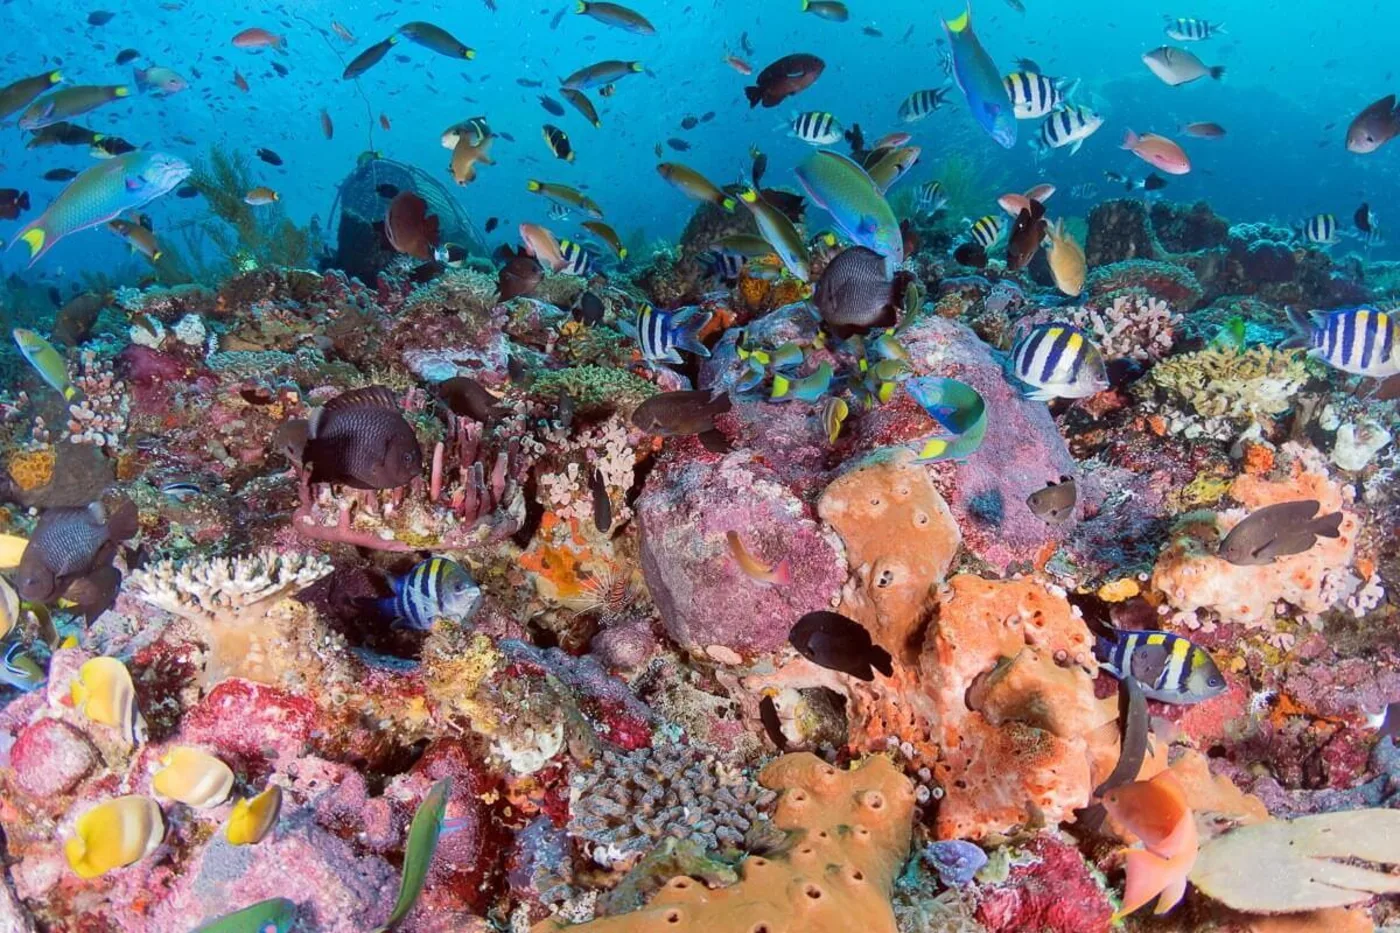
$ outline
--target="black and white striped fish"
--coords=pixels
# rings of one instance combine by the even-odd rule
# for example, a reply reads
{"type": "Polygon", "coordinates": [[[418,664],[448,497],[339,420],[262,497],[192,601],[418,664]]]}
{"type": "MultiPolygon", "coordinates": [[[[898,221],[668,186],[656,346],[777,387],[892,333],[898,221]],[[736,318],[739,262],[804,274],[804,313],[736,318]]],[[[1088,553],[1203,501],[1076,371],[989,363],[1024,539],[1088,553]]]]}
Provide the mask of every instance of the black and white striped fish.
{"type": "Polygon", "coordinates": [[[1227,689],[1226,681],[1210,654],[1182,636],[1158,631],[1114,631],[1111,637],[1097,636],[1094,651],[1102,668],[1120,680],[1130,675],[1140,683],[1146,697],[1162,702],[1181,705],[1195,704],[1218,695],[1227,689]]]}
{"type": "Polygon", "coordinates": [[[683,362],[679,351],[684,350],[705,358],[710,357],[710,351],[696,336],[710,321],[712,313],[695,306],[683,308],[675,312],[666,312],[644,303],[639,311],[635,324],[625,324],[623,329],[638,341],[644,359],[654,363],[665,362],[676,364],[683,362]]]}
{"type": "Polygon", "coordinates": [[[970,230],[971,238],[984,249],[989,249],[1001,238],[1006,226],[1006,219],[1001,215],[988,214],[971,223],[970,230]]]}
{"type": "Polygon", "coordinates": [[[845,132],[839,121],[830,112],[810,111],[794,115],[791,121],[789,135],[813,145],[831,145],[841,140],[845,132]]]}
{"type": "Polygon", "coordinates": [[[1337,310],[1305,320],[1296,319],[1300,327],[1307,327],[1310,354],[1325,361],[1329,365],[1346,373],[1383,379],[1400,374],[1400,316],[1368,305],[1337,310]]]}
{"type": "Polygon", "coordinates": [[[1309,218],[1302,225],[1302,235],[1308,242],[1321,245],[1330,245],[1336,242],[1338,229],[1335,215],[1328,213],[1322,213],[1309,218]]]}
{"type": "Polygon", "coordinates": [[[1030,388],[1027,397],[1041,402],[1058,398],[1076,399],[1092,396],[1108,387],[1106,368],[1101,353],[1088,336],[1074,325],[1062,322],[1053,322],[1038,326],[1016,343],[1011,352],[1010,367],[1015,378],[1030,388]]]}
{"type": "Polygon", "coordinates": [[[566,274],[581,276],[591,276],[596,270],[596,262],[592,254],[577,242],[563,238],[559,242],[560,254],[566,264],[556,271],[566,274]]]}
{"type": "Polygon", "coordinates": [[[745,257],[737,253],[722,249],[714,248],[700,255],[700,260],[709,267],[714,275],[727,281],[737,279],[744,264],[745,257]]]}
{"type": "Polygon", "coordinates": [[[1224,23],[1218,24],[1195,18],[1180,18],[1164,15],[1166,23],[1165,33],[1169,37],[1178,41],[1202,41],[1225,33],[1224,23]]]}
{"type": "Polygon", "coordinates": [[[945,76],[952,77],[954,68],[954,62],[952,53],[947,47],[941,47],[938,52],[939,64],[940,69],[945,76]]]}
{"type": "Polygon", "coordinates": [[[916,91],[908,96],[900,105],[898,113],[900,119],[906,123],[912,123],[920,120],[937,110],[944,102],[950,91],[948,87],[936,89],[927,89],[916,91]]]}
{"type": "Polygon", "coordinates": [[[1039,141],[1043,149],[1055,149],[1070,145],[1070,155],[1076,154],[1083,142],[1100,128],[1103,122],[1103,118],[1085,106],[1070,106],[1053,110],[1042,124],[1039,141]]]}
{"type": "Polygon", "coordinates": [[[1004,77],[1004,84],[1012,102],[1017,119],[1035,119],[1043,117],[1064,103],[1067,92],[1065,81],[1030,72],[1015,72],[1004,77]]]}
{"type": "Polygon", "coordinates": [[[381,601],[381,609],[395,617],[397,625],[423,631],[430,630],[436,618],[446,618],[463,625],[470,623],[480,605],[482,593],[468,571],[459,564],[447,558],[432,557],[415,565],[405,576],[394,581],[395,595],[381,601]]]}
{"type": "Polygon", "coordinates": [[[946,207],[948,198],[941,182],[934,180],[922,184],[916,189],[915,198],[915,204],[920,214],[933,214],[946,207]]]}

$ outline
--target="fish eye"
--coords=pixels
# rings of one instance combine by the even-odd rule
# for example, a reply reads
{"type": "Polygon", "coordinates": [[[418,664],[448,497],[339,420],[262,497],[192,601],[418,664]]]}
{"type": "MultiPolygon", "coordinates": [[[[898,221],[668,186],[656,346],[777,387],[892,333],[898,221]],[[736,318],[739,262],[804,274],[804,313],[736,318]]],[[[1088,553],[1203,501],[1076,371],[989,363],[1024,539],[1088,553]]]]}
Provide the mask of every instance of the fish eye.
{"type": "Polygon", "coordinates": [[[1208,686],[1213,687],[1219,687],[1224,685],[1223,677],[1217,676],[1213,676],[1208,679],[1208,686]]]}

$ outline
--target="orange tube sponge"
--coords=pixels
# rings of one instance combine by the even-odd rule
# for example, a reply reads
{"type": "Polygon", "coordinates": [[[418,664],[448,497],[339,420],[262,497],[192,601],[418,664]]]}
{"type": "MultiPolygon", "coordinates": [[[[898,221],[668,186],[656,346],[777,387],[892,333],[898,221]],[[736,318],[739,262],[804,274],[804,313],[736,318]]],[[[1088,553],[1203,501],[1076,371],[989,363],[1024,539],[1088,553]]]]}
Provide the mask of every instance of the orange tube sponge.
{"type": "Polygon", "coordinates": [[[650,933],[661,930],[683,933],[843,933],[857,927],[864,933],[895,933],[897,926],[889,900],[894,881],[909,849],[914,796],[912,783],[883,756],[872,757],[853,770],[843,772],[809,753],[788,754],[767,765],[758,779],[765,786],[781,792],[772,824],[798,834],[792,847],[782,856],[748,858],[740,867],[741,880],[733,886],[711,890],[689,876],[673,877],[642,910],[568,927],[551,918],[534,927],[534,933],[553,933],[566,929],[574,933],[650,933]]]}

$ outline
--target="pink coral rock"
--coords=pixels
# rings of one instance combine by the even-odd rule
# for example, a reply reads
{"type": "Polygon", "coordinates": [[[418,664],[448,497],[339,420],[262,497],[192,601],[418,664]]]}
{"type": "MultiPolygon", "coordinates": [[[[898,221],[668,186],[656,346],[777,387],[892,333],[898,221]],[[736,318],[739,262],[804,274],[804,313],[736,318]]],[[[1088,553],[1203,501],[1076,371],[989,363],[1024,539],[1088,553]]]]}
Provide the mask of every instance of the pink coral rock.
{"type": "Polygon", "coordinates": [[[35,798],[50,798],[70,793],[98,764],[97,752],[81,732],[59,720],[45,718],[27,727],[19,735],[10,753],[14,784],[35,798]]]}
{"type": "Polygon", "coordinates": [[[989,933],[1020,933],[1033,930],[1039,933],[1108,933],[1113,908],[1082,857],[1073,845],[1054,837],[1041,835],[1025,848],[1032,857],[1023,864],[1014,864],[1007,879],[999,884],[981,886],[978,891],[977,919],[989,933]]]}
{"type": "Polygon", "coordinates": [[[785,644],[790,627],[805,613],[830,607],[846,576],[835,542],[815,521],[808,506],[785,487],[773,471],[744,451],[720,459],[661,464],[650,479],[636,506],[641,526],[641,563],[648,586],[671,638],[683,647],[704,652],[712,647],[749,656],[770,652],[785,644]],[[792,576],[791,585],[775,586],[750,578],[740,567],[725,537],[728,531],[739,532],[749,553],[769,566],[788,559],[792,576]]]}

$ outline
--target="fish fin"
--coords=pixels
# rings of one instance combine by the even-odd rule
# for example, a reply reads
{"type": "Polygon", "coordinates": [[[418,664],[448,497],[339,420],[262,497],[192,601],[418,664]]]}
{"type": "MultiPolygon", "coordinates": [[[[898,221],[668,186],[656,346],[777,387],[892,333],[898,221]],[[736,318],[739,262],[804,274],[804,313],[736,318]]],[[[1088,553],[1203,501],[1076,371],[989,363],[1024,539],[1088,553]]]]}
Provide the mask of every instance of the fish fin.
{"type": "Polygon", "coordinates": [[[369,386],[348,391],[326,403],[322,408],[322,425],[325,418],[346,410],[366,407],[381,408],[398,413],[403,412],[397,396],[386,386],[369,386]]]}
{"type": "Polygon", "coordinates": [[[676,327],[674,341],[676,349],[683,349],[702,357],[709,358],[711,354],[710,350],[699,340],[698,333],[708,325],[713,316],[713,312],[701,312],[697,308],[679,315],[673,320],[676,327]]]}
{"type": "Polygon", "coordinates": [[[108,513],[106,521],[109,539],[114,542],[125,541],[135,536],[139,530],[139,514],[135,504],[131,499],[123,498],[116,508],[108,513]]]}
{"type": "Polygon", "coordinates": [[[1165,914],[1184,898],[1188,879],[1186,875],[1178,872],[1166,885],[1158,897],[1157,903],[1153,914],[1158,915],[1165,914]]]}
{"type": "Polygon", "coordinates": [[[1343,518],[1342,512],[1338,511],[1316,519],[1309,525],[1309,531],[1315,535],[1330,538],[1336,538],[1340,536],[1340,528],[1343,518]]]}
{"type": "Polygon", "coordinates": [[[785,557],[774,566],[770,572],[770,583],[780,586],[789,586],[792,582],[792,573],[789,559],[785,557]]]}
{"type": "Polygon", "coordinates": [[[1210,78],[1218,80],[1225,74],[1226,68],[1223,66],[1214,66],[1209,69],[1210,78]]]}
{"type": "Polygon", "coordinates": [[[792,386],[792,380],[785,376],[779,373],[774,375],[773,380],[772,390],[770,398],[775,399],[780,399],[786,397],[791,390],[792,386]]]}
{"type": "Polygon", "coordinates": [[[761,88],[757,86],[745,86],[744,91],[745,95],[749,102],[751,109],[757,106],[763,96],[763,92],[761,88]]]}
{"type": "Polygon", "coordinates": [[[880,645],[872,645],[868,659],[872,667],[887,677],[893,676],[892,656],[880,645]]]}
{"type": "Polygon", "coordinates": [[[1073,156],[1079,151],[1084,141],[1081,139],[1075,141],[1071,146],[1068,155],[1073,156]]]}

